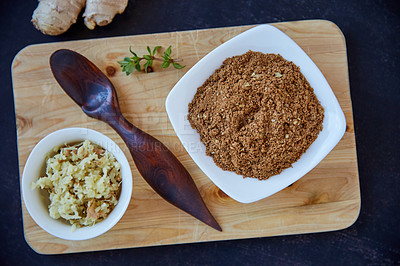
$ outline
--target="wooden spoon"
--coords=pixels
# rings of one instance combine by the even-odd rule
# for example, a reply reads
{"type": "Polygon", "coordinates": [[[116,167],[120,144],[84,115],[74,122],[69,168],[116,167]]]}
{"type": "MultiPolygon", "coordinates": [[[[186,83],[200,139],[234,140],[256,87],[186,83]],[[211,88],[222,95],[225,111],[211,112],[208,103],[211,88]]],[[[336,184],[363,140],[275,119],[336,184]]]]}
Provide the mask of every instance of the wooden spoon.
{"type": "Polygon", "coordinates": [[[139,172],[148,183],[159,195],[172,204],[217,230],[223,231],[206,206],[193,180],[188,172],[173,154],[169,151],[167,147],[158,140],[137,128],[124,118],[120,110],[116,91],[109,79],[95,65],[82,55],[70,50],[62,49],[53,53],[50,58],[50,64],[53,75],[63,89],[82,109],[88,116],[98,119],[107,123],[122,137],[129,149],[139,172]]]}

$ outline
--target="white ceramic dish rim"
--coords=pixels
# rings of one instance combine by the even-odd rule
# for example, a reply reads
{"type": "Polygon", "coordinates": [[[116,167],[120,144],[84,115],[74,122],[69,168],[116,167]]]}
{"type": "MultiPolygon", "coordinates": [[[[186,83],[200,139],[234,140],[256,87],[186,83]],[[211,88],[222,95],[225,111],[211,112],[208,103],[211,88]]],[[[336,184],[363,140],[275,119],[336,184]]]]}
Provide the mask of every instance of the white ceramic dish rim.
{"type": "Polygon", "coordinates": [[[178,137],[193,160],[212,181],[216,185],[229,196],[237,201],[244,203],[251,203],[269,196],[285,188],[299,179],[315,167],[337,144],[344,135],[346,127],[345,117],[333,92],[322,73],[310,58],[292,39],[275,27],[268,25],[259,25],[240,34],[217,47],[198,62],[177,82],[167,97],[166,102],[167,114],[178,137]],[[191,128],[186,116],[188,112],[188,104],[192,99],[198,88],[222,63],[224,59],[247,52],[248,50],[259,51],[265,53],[279,53],[286,59],[295,63],[314,89],[315,93],[325,110],[325,116],[323,124],[323,129],[316,140],[302,156],[291,168],[286,169],[280,174],[261,181],[251,178],[244,178],[232,172],[224,171],[215,165],[211,157],[205,155],[205,147],[200,141],[199,134],[191,128]]]}
{"type": "Polygon", "coordinates": [[[26,209],[35,222],[45,231],[57,237],[68,240],[84,240],[96,237],[106,232],[114,226],[121,218],[125,212],[130,202],[132,193],[132,175],[128,160],[122,151],[115,142],[103,134],[94,130],[85,128],[65,128],[51,133],[38,142],[29,155],[22,174],[21,190],[26,209]],[[49,216],[48,208],[45,203],[45,200],[40,192],[40,189],[31,189],[32,182],[38,178],[45,164],[45,157],[47,153],[51,151],[53,147],[62,145],[65,143],[71,143],[81,141],[86,139],[90,140],[113,154],[121,165],[122,187],[118,204],[106,219],[92,226],[79,228],[72,232],[71,229],[72,226],[59,220],[55,220],[49,216]]]}

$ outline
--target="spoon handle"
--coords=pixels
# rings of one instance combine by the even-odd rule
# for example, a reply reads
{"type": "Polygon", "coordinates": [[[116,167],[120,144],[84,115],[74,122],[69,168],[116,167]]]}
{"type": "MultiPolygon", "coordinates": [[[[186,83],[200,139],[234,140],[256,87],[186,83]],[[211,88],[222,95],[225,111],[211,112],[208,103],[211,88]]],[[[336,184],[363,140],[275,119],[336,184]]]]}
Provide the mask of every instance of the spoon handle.
{"type": "Polygon", "coordinates": [[[223,231],[206,206],[193,180],[188,172],[180,162],[166,146],[158,140],[145,132],[137,128],[122,116],[118,111],[117,115],[113,115],[108,118],[106,122],[122,137],[129,149],[138,170],[150,186],[163,198],[167,201],[210,226],[217,230],[223,231]]]}

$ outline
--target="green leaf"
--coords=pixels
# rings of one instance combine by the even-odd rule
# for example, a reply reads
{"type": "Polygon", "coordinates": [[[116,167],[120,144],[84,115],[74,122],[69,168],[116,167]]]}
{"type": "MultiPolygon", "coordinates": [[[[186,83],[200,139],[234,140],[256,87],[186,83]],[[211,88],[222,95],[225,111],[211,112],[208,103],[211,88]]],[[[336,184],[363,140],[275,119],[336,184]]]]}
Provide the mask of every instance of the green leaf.
{"type": "Polygon", "coordinates": [[[147,68],[148,70],[149,62],[146,62],[144,65],[144,69],[146,73],[148,73],[147,68]]]}
{"type": "Polygon", "coordinates": [[[185,67],[185,65],[183,65],[183,66],[178,63],[173,63],[173,67],[177,69],[181,69],[185,67]]]}
{"type": "Polygon", "coordinates": [[[147,60],[152,60],[152,56],[150,55],[143,55],[143,58],[147,60]]]}
{"type": "Polygon", "coordinates": [[[124,60],[120,61],[117,62],[119,63],[122,70],[122,71],[126,73],[126,75],[128,75],[132,73],[134,69],[133,66],[133,62],[129,57],[125,57],[124,60]]]}
{"type": "Polygon", "coordinates": [[[140,62],[142,60],[138,57],[134,57],[133,59],[132,57],[134,64],[135,62],[135,64],[140,62]]]}
{"type": "Polygon", "coordinates": [[[147,46],[147,50],[149,53],[150,56],[151,54],[151,50],[149,46],[147,46]]]}
{"type": "Polygon", "coordinates": [[[136,58],[137,56],[137,54],[136,53],[132,51],[131,46],[130,46],[129,50],[136,58]]]}
{"type": "Polygon", "coordinates": [[[157,51],[157,50],[161,48],[161,46],[156,46],[153,50],[153,51],[152,55],[155,55],[157,51]]]}
{"type": "Polygon", "coordinates": [[[171,62],[167,61],[164,61],[161,66],[161,68],[168,68],[171,62]]]}
{"type": "Polygon", "coordinates": [[[125,71],[128,75],[134,71],[134,68],[132,64],[130,64],[126,66],[125,71]]]}
{"type": "Polygon", "coordinates": [[[171,46],[169,46],[165,52],[168,57],[170,57],[171,53],[171,46]]]}
{"type": "Polygon", "coordinates": [[[128,64],[132,62],[130,59],[131,58],[125,58],[124,60],[120,61],[117,62],[121,65],[121,67],[124,65],[128,64]]]}
{"type": "Polygon", "coordinates": [[[135,69],[140,72],[141,71],[141,67],[139,62],[135,64],[135,69]]]}

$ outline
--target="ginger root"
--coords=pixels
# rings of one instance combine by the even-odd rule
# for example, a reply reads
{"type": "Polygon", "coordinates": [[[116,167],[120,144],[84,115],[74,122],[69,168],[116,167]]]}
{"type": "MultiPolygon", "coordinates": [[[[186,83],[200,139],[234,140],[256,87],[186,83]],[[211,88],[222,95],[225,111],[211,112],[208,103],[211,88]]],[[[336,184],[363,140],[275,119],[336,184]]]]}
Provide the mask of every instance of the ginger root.
{"type": "Polygon", "coordinates": [[[36,28],[45,34],[50,35],[58,35],[68,30],[72,24],[76,22],[78,16],[81,10],[85,5],[86,0],[39,0],[39,4],[35,10],[32,16],[32,22],[36,28]]]}
{"type": "Polygon", "coordinates": [[[46,35],[58,35],[67,31],[71,25],[75,23],[79,14],[85,5],[87,6],[83,15],[85,24],[90,30],[94,29],[96,25],[100,26],[104,26],[109,24],[117,13],[123,13],[128,3],[128,0],[112,0],[114,1],[106,0],[39,0],[39,4],[32,15],[32,22],[36,28],[46,35]]]}
{"type": "Polygon", "coordinates": [[[106,0],[86,0],[86,7],[85,11],[83,15],[85,24],[90,30],[94,29],[96,25],[100,26],[104,26],[109,24],[113,19],[116,14],[122,14],[124,11],[128,3],[128,0],[116,0],[112,1],[106,0]]]}

